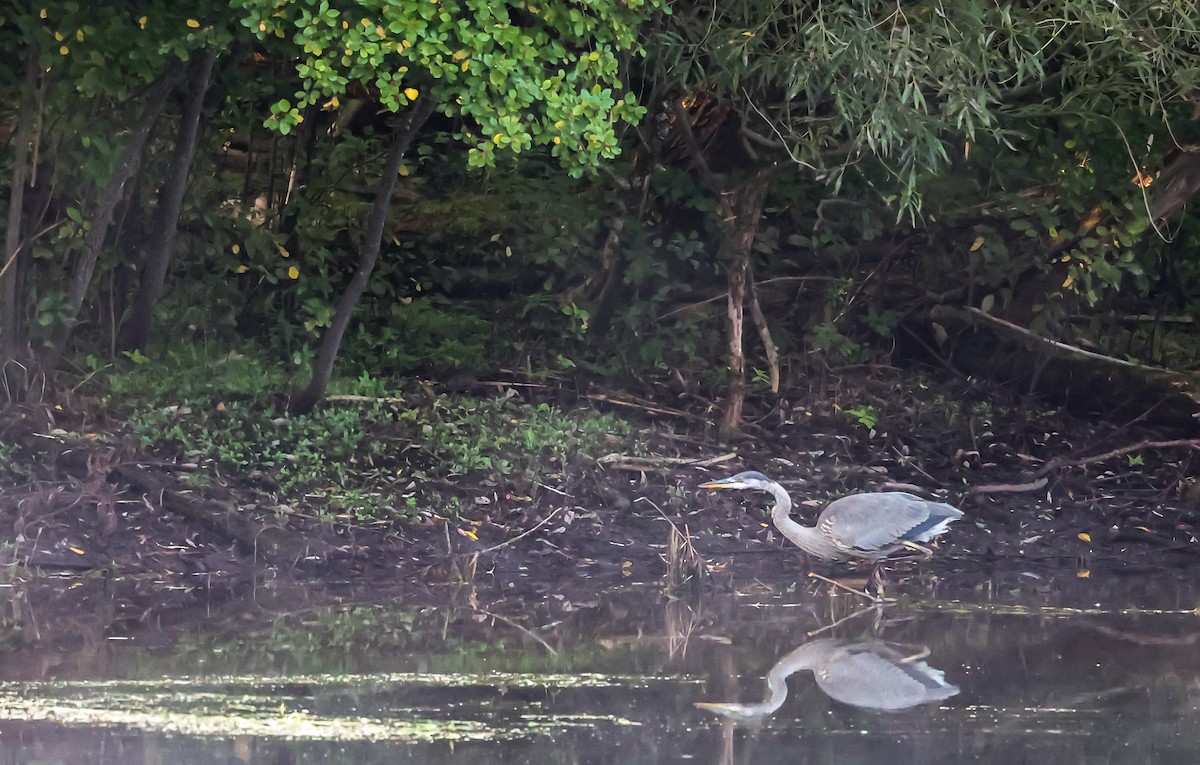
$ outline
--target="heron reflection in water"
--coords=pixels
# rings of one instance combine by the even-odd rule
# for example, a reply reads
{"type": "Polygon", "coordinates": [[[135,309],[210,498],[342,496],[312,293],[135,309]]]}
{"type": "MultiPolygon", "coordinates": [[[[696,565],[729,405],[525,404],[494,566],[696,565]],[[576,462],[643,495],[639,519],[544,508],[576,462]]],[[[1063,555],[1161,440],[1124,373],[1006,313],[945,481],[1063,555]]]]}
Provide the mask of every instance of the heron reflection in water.
{"type": "Polygon", "coordinates": [[[779,660],[766,675],[767,693],[762,702],[752,704],[699,702],[694,705],[739,723],[754,723],[762,720],[781,707],[787,697],[787,678],[800,670],[812,670],[818,687],[833,700],[860,708],[887,711],[896,711],[927,703],[939,702],[960,693],[958,687],[947,682],[942,671],[929,667],[922,659],[928,654],[927,650],[914,654],[901,645],[878,640],[856,641],[828,638],[806,642],[779,660]]]}
{"type": "Polygon", "coordinates": [[[776,501],[771,513],[772,521],[781,534],[811,556],[821,560],[838,561],[858,559],[873,563],[872,573],[878,585],[878,565],[884,560],[904,550],[913,550],[929,557],[933,552],[925,545],[946,531],[951,523],[963,516],[963,512],[952,505],[927,500],[905,492],[874,492],[851,495],[833,501],[822,511],[814,527],[805,526],[791,519],[792,502],[788,492],[778,483],[757,471],[746,471],[727,478],[702,484],[700,488],[715,489],[757,490],[770,493],[776,501]]]}

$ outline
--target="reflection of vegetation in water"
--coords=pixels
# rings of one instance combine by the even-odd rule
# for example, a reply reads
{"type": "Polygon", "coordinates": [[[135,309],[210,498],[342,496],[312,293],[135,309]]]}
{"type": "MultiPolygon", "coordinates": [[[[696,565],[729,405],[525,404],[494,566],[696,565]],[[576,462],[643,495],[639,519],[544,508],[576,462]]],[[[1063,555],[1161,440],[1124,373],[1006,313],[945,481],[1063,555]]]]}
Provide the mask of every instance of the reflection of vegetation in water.
{"type": "Polygon", "coordinates": [[[205,360],[202,351],[192,351],[105,375],[103,383],[116,400],[111,402],[128,410],[128,427],[143,448],[180,452],[183,458],[224,472],[259,478],[279,489],[287,501],[314,504],[327,511],[352,513],[362,520],[389,519],[414,513],[421,504],[409,484],[423,485],[432,479],[478,472],[505,482],[521,475],[532,481],[564,468],[570,460],[591,461],[626,441],[630,428],[623,420],[589,410],[568,411],[548,404],[526,405],[506,399],[418,395],[404,401],[381,380],[364,374],[337,391],[359,399],[334,402],[310,415],[283,417],[267,392],[283,386],[283,373],[260,358],[233,355],[205,360]]]}
{"type": "Polygon", "coordinates": [[[462,741],[550,735],[567,727],[588,727],[597,724],[634,725],[638,723],[612,715],[525,713],[526,704],[503,701],[511,689],[555,690],[643,686],[656,678],[611,676],[491,673],[479,675],[429,674],[308,676],[300,675],[267,679],[236,677],[196,680],[185,678],[150,681],[101,681],[0,683],[0,721],[48,721],[75,727],[118,727],[195,736],[249,735],[295,739],[343,740],[462,741]],[[440,709],[452,707],[438,696],[439,690],[472,689],[471,703],[466,704],[456,695],[454,719],[440,709]]]}
{"type": "Polygon", "coordinates": [[[557,653],[552,654],[519,627],[494,620],[471,608],[433,607],[411,608],[396,603],[370,606],[318,608],[248,624],[243,617],[220,623],[210,620],[204,630],[181,632],[170,653],[140,652],[137,661],[126,664],[136,678],[151,678],[177,673],[180,667],[197,667],[209,674],[255,673],[262,674],[306,674],[417,671],[468,676],[487,669],[531,675],[579,670],[608,673],[651,673],[662,664],[656,645],[634,642],[617,649],[599,647],[593,639],[572,639],[564,626],[545,636],[554,640],[557,653]]]}

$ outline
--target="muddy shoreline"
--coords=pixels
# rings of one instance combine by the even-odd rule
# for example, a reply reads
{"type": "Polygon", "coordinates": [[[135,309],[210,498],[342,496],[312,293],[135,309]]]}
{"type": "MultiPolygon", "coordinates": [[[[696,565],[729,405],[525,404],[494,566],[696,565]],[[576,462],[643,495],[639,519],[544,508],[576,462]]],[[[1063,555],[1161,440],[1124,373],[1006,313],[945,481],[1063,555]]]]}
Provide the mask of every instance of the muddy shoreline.
{"type": "MultiPolygon", "coordinates": [[[[52,422],[32,407],[8,407],[0,419],[0,439],[19,446],[22,461],[37,466],[22,484],[0,486],[0,527],[9,542],[2,553],[9,581],[30,591],[41,608],[79,614],[95,609],[96,629],[121,632],[143,622],[187,618],[196,603],[233,605],[263,580],[339,584],[373,582],[383,589],[434,602],[457,584],[473,585],[474,598],[540,597],[572,581],[590,586],[627,581],[668,583],[672,528],[689,540],[708,574],[684,565],[683,588],[733,587],[746,576],[768,587],[797,586],[809,564],[768,525],[769,496],[698,492],[699,483],[744,469],[762,470],[786,485],[797,503],[796,514],[811,520],[828,499],[858,490],[913,490],[961,506],[967,516],[950,529],[933,561],[896,567],[896,580],[1014,569],[1091,575],[1091,570],[1166,571],[1200,563],[1200,546],[1195,537],[1197,444],[1160,429],[1119,428],[1048,412],[1039,422],[1022,413],[976,434],[914,430],[915,420],[868,431],[812,402],[782,411],[774,426],[756,425],[754,440],[734,445],[717,443],[699,426],[683,434],[670,418],[640,417],[632,425],[653,456],[576,465],[538,482],[506,485],[491,476],[463,479],[442,489],[465,500],[453,518],[429,512],[418,522],[399,526],[317,518],[243,478],[211,475],[198,482],[195,467],[140,453],[121,440],[119,421],[103,425],[84,411],[55,410],[52,422]],[[75,582],[75,590],[63,590],[63,577],[75,582]]],[[[858,573],[835,564],[814,570],[853,578],[858,573]]]]}

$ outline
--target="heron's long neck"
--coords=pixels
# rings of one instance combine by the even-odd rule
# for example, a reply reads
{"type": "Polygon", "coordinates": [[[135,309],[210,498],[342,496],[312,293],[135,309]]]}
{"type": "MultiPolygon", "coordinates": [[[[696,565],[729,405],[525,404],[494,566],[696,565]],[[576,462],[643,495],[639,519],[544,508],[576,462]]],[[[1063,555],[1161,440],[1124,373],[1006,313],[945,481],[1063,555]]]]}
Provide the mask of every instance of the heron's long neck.
{"type": "Polygon", "coordinates": [[[746,705],[747,709],[762,714],[768,714],[780,708],[788,696],[787,678],[799,671],[807,669],[816,670],[830,652],[830,646],[836,646],[837,642],[826,640],[818,640],[811,643],[803,644],[776,662],[766,677],[767,692],[762,702],[752,705],[746,705]]]}
{"type": "Polygon", "coordinates": [[[790,497],[782,487],[772,486],[768,489],[777,502],[772,511],[772,522],[782,535],[811,555],[826,559],[840,558],[840,552],[819,533],[816,528],[805,526],[791,519],[790,514],[792,507],[790,497]]]}

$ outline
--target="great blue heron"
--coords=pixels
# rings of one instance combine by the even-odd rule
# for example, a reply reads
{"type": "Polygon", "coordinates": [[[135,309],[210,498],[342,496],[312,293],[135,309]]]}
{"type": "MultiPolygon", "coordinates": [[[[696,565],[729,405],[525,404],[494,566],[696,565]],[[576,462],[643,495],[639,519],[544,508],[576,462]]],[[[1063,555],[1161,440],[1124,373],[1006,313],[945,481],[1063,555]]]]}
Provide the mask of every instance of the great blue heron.
{"type": "Polygon", "coordinates": [[[781,707],[788,694],[786,679],[800,670],[813,670],[818,687],[831,698],[844,704],[875,710],[894,711],[943,700],[957,694],[960,689],[945,681],[944,673],[920,661],[928,651],[915,654],[901,650],[904,646],[877,640],[854,642],[837,639],[818,639],[803,644],[779,660],[767,674],[767,694],[762,702],[752,704],[699,702],[694,705],[740,723],[756,723],[781,707]]]}
{"type": "Polygon", "coordinates": [[[728,478],[703,484],[699,488],[767,491],[777,500],[771,514],[774,526],[787,538],[809,555],[824,560],[862,559],[876,563],[903,549],[912,549],[930,555],[929,549],[922,546],[947,530],[949,524],[963,516],[962,511],[948,504],[926,500],[906,492],[882,492],[855,494],[832,501],[821,513],[814,528],[805,526],[789,518],[792,507],[790,496],[781,485],[756,471],[746,471],[728,478]]]}

